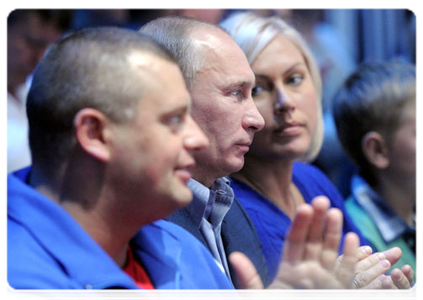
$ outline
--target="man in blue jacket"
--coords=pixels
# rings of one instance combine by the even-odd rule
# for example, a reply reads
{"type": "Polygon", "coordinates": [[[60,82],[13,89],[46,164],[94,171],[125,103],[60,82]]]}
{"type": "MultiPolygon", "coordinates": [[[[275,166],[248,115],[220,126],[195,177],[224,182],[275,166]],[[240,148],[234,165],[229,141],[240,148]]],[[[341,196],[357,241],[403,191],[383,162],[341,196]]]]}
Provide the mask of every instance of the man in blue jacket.
{"type": "MultiPolygon", "coordinates": [[[[30,130],[29,134],[33,165],[8,176],[8,283],[15,289],[107,289],[114,288],[141,289],[232,289],[233,286],[210,253],[196,238],[180,227],[162,219],[191,202],[192,192],[186,185],[191,176],[190,170],[194,167],[193,153],[208,146],[208,141],[190,116],[190,97],[185,86],[181,72],[172,55],[145,36],[128,30],[115,28],[98,28],[78,31],[63,38],[54,45],[36,69],[27,102],[27,111],[30,130]]],[[[311,207],[299,208],[291,233],[287,239],[279,287],[349,287],[353,276],[357,249],[357,237],[352,236],[346,244],[345,259],[340,263],[340,275],[333,274],[342,217],[339,213],[328,213],[328,227],[334,229],[334,236],[322,237],[322,230],[327,208],[324,200],[311,207]]],[[[260,278],[252,263],[238,252],[230,257],[241,288],[263,288],[260,278]]]]}

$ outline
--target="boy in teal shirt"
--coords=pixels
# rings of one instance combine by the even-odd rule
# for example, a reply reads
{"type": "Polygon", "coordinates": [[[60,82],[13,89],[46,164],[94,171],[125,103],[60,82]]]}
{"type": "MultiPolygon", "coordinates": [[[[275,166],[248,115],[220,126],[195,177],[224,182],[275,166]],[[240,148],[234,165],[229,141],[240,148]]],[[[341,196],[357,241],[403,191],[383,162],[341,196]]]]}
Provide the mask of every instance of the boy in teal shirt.
{"type": "Polygon", "coordinates": [[[398,265],[409,264],[415,271],[415,209],[416,187],[416,80],[415,66],[407,63],[393,62],[364,64],[348,79],[335,97],[333,111],[339,138],[343,146],[355,163],[359,173],[352,177],[351,193],[346,203],[346,209],[364,236],[372,245],[375,251],[383,251],[395,246],[401,247],[403,255],[398,265]]]}

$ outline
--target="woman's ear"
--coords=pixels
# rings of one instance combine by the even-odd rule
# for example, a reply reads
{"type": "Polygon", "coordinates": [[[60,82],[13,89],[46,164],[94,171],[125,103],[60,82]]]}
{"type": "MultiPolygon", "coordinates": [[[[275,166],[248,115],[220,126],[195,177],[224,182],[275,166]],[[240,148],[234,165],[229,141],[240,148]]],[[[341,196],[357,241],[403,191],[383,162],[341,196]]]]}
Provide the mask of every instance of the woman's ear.
{"type": "Polygon", "coordinates": [[[97,110],[92,108],[84,108],[78,112],[75,116],[74,121],[75,132],[77,140],[81,148],[87,153],[101,161],[105,162],[109,160],[110,156],[110,152],[107,143],[105,143],[105,133],[107,121],[107,118],[104,114],[97,110]]]}
{"type": "Polygon", "coordinates": [[[362,150],[369,163],[379,169],[384,169],[388,167],[390,163],[388,152],[387,144],[385,140],[381,134],[375,131],[371,131],[366,134],[362,139],[362,150]]]}

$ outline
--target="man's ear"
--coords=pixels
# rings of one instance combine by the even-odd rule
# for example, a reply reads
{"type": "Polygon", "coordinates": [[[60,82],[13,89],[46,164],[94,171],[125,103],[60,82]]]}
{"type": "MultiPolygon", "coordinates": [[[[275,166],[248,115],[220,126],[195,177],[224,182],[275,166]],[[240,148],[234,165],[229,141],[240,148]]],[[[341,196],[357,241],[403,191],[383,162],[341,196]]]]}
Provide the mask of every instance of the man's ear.
{"type": "Polygon", "coordinates": [[[362,149],[363,153],[369,162],[369,163],[379,169],[384,169],[388,167],[390,163],[388,150],[386,142],[382,135],[379,133],[374,131],[370,131],[362,139],[362,149]]]}
{"type": "Polygon", "coordinates": [[[84,108],[78,112],[75,116],[74,120],[75,132],[77,140],[82,149],[89,154],[94,157],[103,162],[107,161],[110,157],[110,152],[105,141],[105,133],[107,121],[107,118],[104,114],[97,110],[92,108],[84,108]]]}

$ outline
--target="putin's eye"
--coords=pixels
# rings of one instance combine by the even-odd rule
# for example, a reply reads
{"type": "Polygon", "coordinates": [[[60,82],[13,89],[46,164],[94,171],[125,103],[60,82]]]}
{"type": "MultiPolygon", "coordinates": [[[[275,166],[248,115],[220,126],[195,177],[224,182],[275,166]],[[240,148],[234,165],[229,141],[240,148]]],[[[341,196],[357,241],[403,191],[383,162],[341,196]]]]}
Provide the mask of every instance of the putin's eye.
{"type": "Polygon", "coordinates": [[[243,98],[243,91],[240,89],[236,89],[238,90],[235,90],[228,92],[228,96],[233,97],[234,97],[238,100],[242,100],[243,98]]]}

